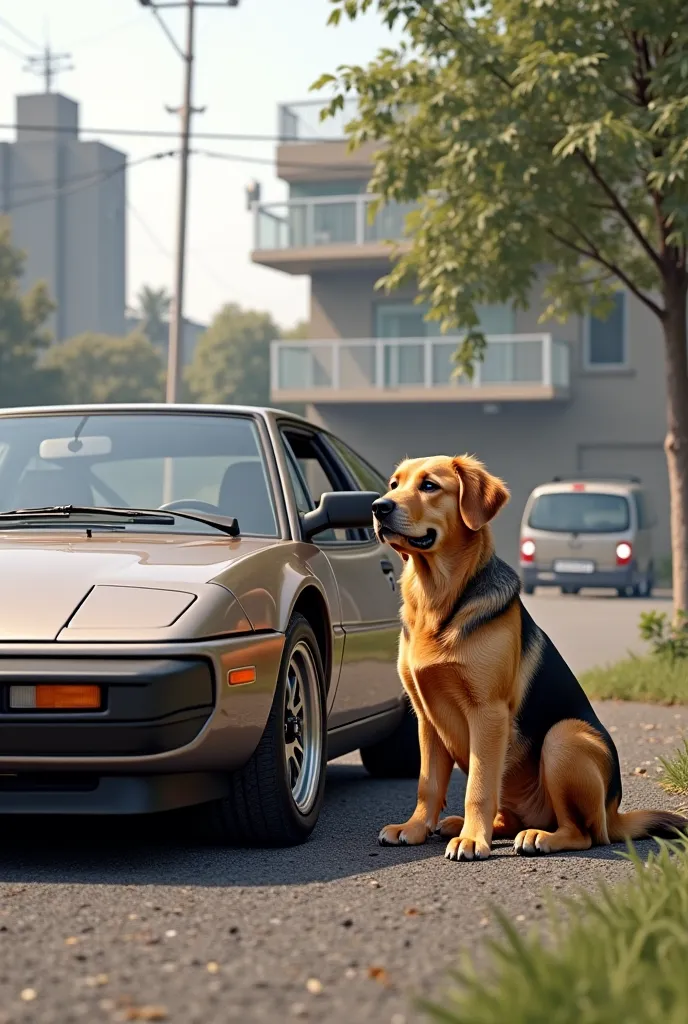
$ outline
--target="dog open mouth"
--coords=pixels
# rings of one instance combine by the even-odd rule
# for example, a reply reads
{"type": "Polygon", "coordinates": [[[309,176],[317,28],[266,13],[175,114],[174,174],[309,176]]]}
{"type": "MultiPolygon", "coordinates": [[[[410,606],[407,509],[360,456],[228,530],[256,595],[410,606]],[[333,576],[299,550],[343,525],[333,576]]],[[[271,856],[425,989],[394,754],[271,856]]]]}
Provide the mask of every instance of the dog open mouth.
{"type": "Polygon", "coordinates": [[[437,537],[437,532],[431,528],[422,536],[410,536],[393,530],[383,525],[380,529],[381,537],[390,539],[397,537],[403,540],[410,546],[420,550],[427,550],[432,547],[437,537]]]}

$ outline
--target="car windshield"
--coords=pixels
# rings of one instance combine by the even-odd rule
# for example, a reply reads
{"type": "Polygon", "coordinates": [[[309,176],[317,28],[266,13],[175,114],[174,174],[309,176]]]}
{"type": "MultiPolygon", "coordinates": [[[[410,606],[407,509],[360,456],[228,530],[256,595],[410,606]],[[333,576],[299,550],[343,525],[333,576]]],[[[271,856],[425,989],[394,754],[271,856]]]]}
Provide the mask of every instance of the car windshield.
{"type": "Polygon", "coordinates": [[[629,526],[629,502],[623,495],[594,492],[559,492],[540,495],[535,501],[530,513],[529,526],[534,529],[555,532],[580,533],[614,533],[626,531],[629,526]]]}
{"type": "MultiPolygon", "coordinates": [[[[242,534],[277,537],[277,524],[264,454],[255,420],[247,416],[221,414],[169,413],[159,411],[144,413],[106,413],[0,416],[0,512],[70,505],[153,510],[172,502],[177,509],[201,516],[236,517],[242,534]]],[[[125,528],[158,532],[215,533],[214,526],[176,516],[171,527],[160,520],[127,524],[125,528]]]]}

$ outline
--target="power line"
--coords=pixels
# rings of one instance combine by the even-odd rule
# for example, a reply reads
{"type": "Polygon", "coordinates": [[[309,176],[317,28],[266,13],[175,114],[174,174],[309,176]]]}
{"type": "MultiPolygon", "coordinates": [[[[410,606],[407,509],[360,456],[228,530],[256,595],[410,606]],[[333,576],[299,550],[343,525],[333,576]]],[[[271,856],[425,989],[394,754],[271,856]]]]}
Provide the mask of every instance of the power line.
{"type": "Polygon", "coordinates": [[[22,60],[25,60],[25,55],[11,44],[10,44],[5,41],[0,39],[0,47],[1,47],[16,57],[22,60]]]}
{"type": "Polygon", "coordinates": [[[162,255],[171,260],[174,257],[168,247],[161,241],[157,235],[134,206],[127,199],[127,209],[132,214],[151,241],[162,255]]]}
{"type": "MultiPolygon", "coordinates": [[[[275,167],[275,160],[271,157],[259,157],[248,154],[230,153],[201,149],[191,149],[191,155],[202,156],[226,162],[251,165],[275,167]]],[[[12,193],[42,187],[56,187],[80,182],[92,178],[94,171],[59,179],[36,179],[27,181],[23,180],[14,183],[10,186],[12,193]]],[[[313,163],[298,161],[279,160],[279,167],[330,172],[351,172],[351,164],[337,163],[325,164],[321,162],[313,163]]]]}
{"type": "MultiPolygon", "coordinates": [[[[192,140],[264,142],[293,142],[296,141],[277,134],[251,134],[212,132],[195,132],[190,136],[192,140]]],[[[157,138],[178,138],[178,133],[173,131],[158,129],[106,128],[80,128],[80,134],[157,138]]],[[[0,130],[26,131],[55,133],[64,132],[73,133],[74,129],[70,126],[40,125],[9,123],[0,123],[0,130]]],[[[314,137],[299,137],[298,143],[340,143],[348,141],[346,137],[314,137]]]]}
{"type": "Polygon", "coordinates": [[[9,31],[22,42],[34,50],[41,49],[38,45],[6,19],[0,15],[0,24],[9,31]]]}
{"type": "Polygon", "coordinates": [[[118,165],[105,171],[94,173],[91,178],[71,188],[70,183],[39,196],[33,197],[13,203],[5,204],[1,212],[7,213],[66,195],[70,195],[91,187],[101,184],[125,170],[156,160],[177,155],[176,150],[154,154],[118,165]]]}

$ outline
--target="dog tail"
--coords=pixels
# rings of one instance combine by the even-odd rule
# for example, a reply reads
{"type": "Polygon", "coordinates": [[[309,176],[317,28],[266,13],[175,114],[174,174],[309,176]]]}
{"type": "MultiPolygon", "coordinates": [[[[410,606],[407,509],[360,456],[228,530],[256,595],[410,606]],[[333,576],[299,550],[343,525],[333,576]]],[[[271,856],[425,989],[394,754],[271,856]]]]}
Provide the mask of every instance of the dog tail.
{"type": "Polygon", "coordinates": [[[667,838],[676,838],[676,832],[688,833],[688,817],[670,811],[656,810],[642,810],[625,813],[620,813],[616,807],[611,807],[608,812],[607,824],[610,842],[620,842],[628,839],[633,840],[652,837],[667,838]]]}

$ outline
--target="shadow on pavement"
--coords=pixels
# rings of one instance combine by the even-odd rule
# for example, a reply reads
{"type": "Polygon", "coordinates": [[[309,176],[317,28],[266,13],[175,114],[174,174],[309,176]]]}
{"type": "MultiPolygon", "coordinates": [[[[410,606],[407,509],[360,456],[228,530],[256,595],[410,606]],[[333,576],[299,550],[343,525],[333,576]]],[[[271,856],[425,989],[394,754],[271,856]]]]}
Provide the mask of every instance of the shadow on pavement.
{"type": "MultiPolygon", "coordinates": [[[[3,838],[0,865],[0,883],[159,885],[195,887],[239,887],[301,885],[372,873],[399,864],[443,857],[444,841],[436,837],[420,847],[379,848],[376,835],[384,824],[406,820],[415,804],[416,784],[411,780],[373,781],[359,765],[334,764],[328,767],[326,800],[321,819],[311,839],[303,846],[277,850],[221,848],[195,840],[185,813],[121,819],[69,818],[0,818],[3,838]]],[[[460,871],[499,870],[499,861],[512,854],[510,842],[495,843],[494,856],[485,864],[453,866],[460,871]]],[[[449,790],[448,813],[459,812],[463,803],[464,779],[456,771],[449,790]]],[[[566,854],[557,858],[562,864],[568,857],[609,860],[617,858],[623,847],[602,847],[583,854],[566,854]]],[[[652,843],[638,843],[638,853],[646,858],[652,843]]]]}

